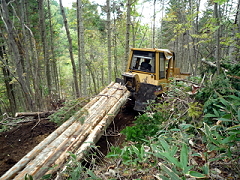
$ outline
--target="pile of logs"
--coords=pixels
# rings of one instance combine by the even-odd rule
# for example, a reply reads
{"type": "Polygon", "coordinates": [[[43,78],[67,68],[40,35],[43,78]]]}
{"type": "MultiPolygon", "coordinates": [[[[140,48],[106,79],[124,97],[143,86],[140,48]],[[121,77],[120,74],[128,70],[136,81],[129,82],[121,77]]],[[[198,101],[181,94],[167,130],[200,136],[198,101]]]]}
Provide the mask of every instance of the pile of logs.
{"type": "Polygon", "coordinates": [[[70,152],[76,155],[78,161],[82,160],[92,144],[97,142],[119,111],[126,102],[130,94],[125,87],[117,83],[112,83],[101,92],[73,116],[69,120],[64,123],[39,144],[1,177],[0,180],[16,179],[23,180],[26,174],[31,176],[35,179],[40,179],[46,174],[52,174],[65,168],[70,155],[69,152],[70,152]]]}

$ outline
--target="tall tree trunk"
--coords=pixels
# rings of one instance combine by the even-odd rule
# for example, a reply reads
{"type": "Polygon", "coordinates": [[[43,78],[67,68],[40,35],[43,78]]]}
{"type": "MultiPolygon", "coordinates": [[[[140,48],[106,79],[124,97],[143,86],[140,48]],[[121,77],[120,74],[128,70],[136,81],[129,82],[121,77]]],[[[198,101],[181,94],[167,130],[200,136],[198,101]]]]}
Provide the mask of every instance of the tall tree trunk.
{"type": "MultiPolygon", "coordinates": [[[[57,62],[56,57],[54,52],[55,52],[54,40],[54,36],[52,22],[52,17],[50,4],[50,0],[47,0],[47,4],[49,17],[50,36],[50,41],[51,57],[52,61],[51,65],[53,73],[52,75],[53,79],[53,81],[55,89],[56,92],[59,92],[59,93],[55,93],[57,94],[61,93],[60,92],[59,77],[58,73],[57,62]]],[[[59,96],[59,94],[57,98],[61,98],[59,96]]]]}
{"type": "MultiPolygon", "coordinates": [[[[9,102],[11,114],[13,116],[15,113],[17,109],[16,108],[16,102],[15,97],[13,84],[9,82],[13,81],[12,80],[9,69],[8,68],[8,62],[5,50],[5,46],[3,45],[0,48],[0,57],[3,64],[2,66],[2,70],[4,78],[5,88],[6,86],[7,95],[9,102]]],[[[2,40],[2,34],[0,37],[2,40]]],[[[4,43],[0,43],[2,44],[4,43]]]]}
{"type": "Polygon", "coordinates": [[[110,0],[106,0],[107,8],[107,35],[108,39],[107,37],[108,45],[108,83],[110,83],[112,79],[112,66],[111,53],[112,55],[111,50],[111,19],[110,12],[111,14],[110,10],[111,6],[110,8],[110,0]]]}
{"type": "Polygon", "coordinates": [[[81,85],[82,89],[83,96],[87,96],[87,81],[86,64],[85,50],[84,39],[84,31],[83,18],[82,13],[83,15],[83,5],[82,0],[77,0],[77,4],[78,18],[77,16],[78,22],[78,42],[79,50],[78,48],[79,63],[81,67],[80,66],[81,71],[81,75],[82,83],[81,81],[82,87],[81,85]]]}
{"type": "MultiPolygon", "coordinates": [[[[30,53],[31,50],[28,41],[29,43],[29,37],[25,27],[26,17],[24,5],[25,3],[24,1],[26,0],[23,0],[23,3],[20,3],[20,8],[21,14],[19,18],[20,20],[22,30],[22,34],[23,34],[21,43],[24,48],[24,53],[21,53],[25,55],[21,58],[24,59],[24,71],[27,75],[25,76],[27,85],[30,89],[31,79],[31,68],[30,55],[29,57],[30,53]]],[[[34,102],[35,100],[33,95],[33,97],[32,96],[34,102]]],[[[34,104],[35,106],[37,105],[35,104],[34,104]]],[[[36,109],[36,107],[33,108],[36,109]]]]}
{"type": "Polygon", "coordinates": [[[162,4],[162,11],[161,20],[159,38],[159,47],[162,48],[164,47],[163,42],[163,19],[164,15],[165,11],[164,13],[165,7],[164,0],[161,0],[162,4]]]}
{"type": "Polygon", "coordinates": [[[218,3],[214,3],[214,15],[216,22],[216,26],[219,26],[217,29],[216,33],[215,34],[216,43],[215,56],[217,67],[217,74],[220,74],[220,25],[219,14],[218,3]]]}
{"type": "MultiPolygon", "coordinates": [[[[80,12],[79,7],[79,1],[77,1],[77,28],[78,44],[78,69],[79,69],[78,73],[80,89],[80,94],[83,94],[83,90],[82,83],[83,85],[82,80],[83,82],[82,77],[82,67],[81,52],[81,48],[80,43],[81,45],[80,38],[81,40],[80,33],[80,19],[79,10],[80,12]]],[[[85,80],[86,82],[86,79],[85,80]]]]}
{"type": "MultiPolygon", "coordinates": [[[[239,33],[240,35],[240,0],[238,0],[237,11],[235,18],[235,22],[236,28],[232,31],[234,31],[233,34],[239,33]]],[[[230,54],[234,54],[235,58],[234,58],[239,64],[240,60],[240,40],[239,36],[237,36],[235,42],[236,40],[236,44],[234,49],[232,53],[230,54]]]]}
{"type": "MultiPolygon", "coordinates": [[[[188,60],[190,67],[187,72],[191,72],[194,73],[194,67],[196,64],[196,59],[194,57],[193,51],[194,49],[192,48],[194,43],[193,44],[193,39],[191,37],[192,34],[196,34],[194,32],[194,22],[193,20],[189,22],[185,22],[188,23],[190,23],[191,28],[188,30],[187,31],[187,38],[188,50],[186,54],[187,54],[188,60]]],[[[189,1],[190,15],[191,19],[195,19],[193,18],[194,16],[194,11],[195,5],[193,0],[191,0],[189,1]]]]}
{"type": "Polygon", "coordinates": [[[154,10],[153,11],[153,22],[152,33],[153,31],[152,36],[152,48],[155,48],[155,32],[156,26],[155,28],[156,14],[156,0],[154,0],[153,5],[154,10]]]}
{"type": "MultiPolygon", "coordinates": [[[[97,94],[97,85],[96,80],[97,82],[96,74],[96,70],[91,66],[91,62],[87,62],[89,63],[86,63],[87,68],[88,66],[89,74],[90,74],[92,78],[89,78],[89,82],[91,79],[93,83],[93,88],[94,92],[92,93],[97,94]]],[[[91,60],[93,58],[92,56],[91,60]]],[[[90,86],[90,83],[89,84],[90,86]]]]}
{"type": "MultiPolygon", "coordinates": [[[[198,42],[199,40],[199,38],[193,38],[193,45],[195,57],[193,57],[197,60],[195,60],[196,66],[195,64],[196,69],[195,67],[193,74],[194,76],[200,73],[199,70],[200,70],[199,63],[199,45],[194,42],[198,42]]],[[[195,31],[192,33],[196,34],[194,33],[199,32],[199,14],[197,13],[196,17],[195,26],[195,31]]],[[[197,6],[196,8],[197,12],[199,12],[199,11],[201,0],[197,0],[197,6]]]]}
{"type": "Polygon", "coordinates": [[[21,48],[22,48],[19,43],[20,43],[18,39],[17,37],[16,39],[16,33],[14,29],[14,27],[11,20],[10,19],[9,13],[6,1],[1,1],[0,7],[1,9],[1,13],[2,19],[5,25],[6,30],[8,37],[8,46],[9,50],[11,50],[13,58],[14,58],[16,71],[17,76],[16,79],[18,82],[22,90],[23,98],[25,101],[25,103],[27,110],[33,110],[33,103],[31,95],[30,87],[28,87],[24,76],[23,61],[23,54],[21,56],[20,52],[23,53],[21,48]]]}
{"type": "Polygon", "coordinates": [[[131,0],[127,0],[127,14],[126,27],[126,31],[125,46],[125,60],[123,66],[123,70],[124,72],[127,66],[128,60],[129,51],[130,39],[130,32],[131,18],[130,20],[131,16],[130,18],[131,14],[131,0]]]}
{"type": "Polygon", "coordinates": [[[68,40],[69,44],[69,50],[71,62],[72,65],[73,75],[74,84],[76,96],[77,98],[80,97],[79,88],[77,77],[77,72],[74,58],[73,56],[72,41],[69,29],[67,20],[64,9],[62,4],[62,0],[59,0],[60,4],[60,7],[64,22],[65,27],[68,40]]]}
{"type": "MultiPolygon", "coordinates": [[[[114,35],[113,36],[113,40],[114,54],[114,77],[115,79],[118,75],[118,66],[117,51],[117,35],[115,31],[113,31],[114,35]]],[[[116,26],[116,20],[114,16],[114,30],[116,26]]]]}
{"type": "Polygon", "coordinates": [[[47,83],[47,89],[48,95],[50,95],[52,90],[52,86],[50,68],[49,52],[48,47],[47,41],[46,28],[45,20],[44,5],[44,0],[40,0],[38,1],[39,5],[39,18],[40,24],[41,38],[43,51],[44,57],[45,66],[45,71],[47,83]]]}
{"type": "Polygon", "coordinates": [[[40,80],[42,76],[42,72],[40,66],[40,62],[37,48],[37,44],[34,36],[33,33],[29,27],[30,27],[30,14],[28,11],[29,6],[29,2],[28,0],[24,0],[24,3],[21,3],[21,5],[25,14],[25,21],[26,22],[22,23],[26,31],[25,36],[26,34],[26,41],[29,43],[26,43],[25,48],[25,49],[29,49],[28,53],[29,57],[30,58],[25,60],[29,60],[29,68],[28,70],[29,74],[27,74],[33,78],[31,80],[32,82],[34,94],[34,99],[37,109],[35,110],[42,109],[42,107],[46,107],[44,105],[43,99],[42,88],[38,88],[41,86],[41,82],[40,80]]]}
{"type": "Polygon", "coordinates": [[[103,61],[100,67],[101,67],[101,84],[103,88],[105,84],[104,77],[104,66],[103,61]]]}

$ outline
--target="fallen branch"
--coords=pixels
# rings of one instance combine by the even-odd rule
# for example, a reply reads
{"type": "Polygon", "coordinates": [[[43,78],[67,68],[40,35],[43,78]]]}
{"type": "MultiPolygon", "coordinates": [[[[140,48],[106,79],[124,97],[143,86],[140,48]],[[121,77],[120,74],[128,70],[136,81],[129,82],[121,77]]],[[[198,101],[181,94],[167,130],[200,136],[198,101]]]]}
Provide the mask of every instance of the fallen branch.
{"type": "Polygon", "coordinates": [[[15,117],[30,116],[38,117],[43,118],[45,118],[56,112],[57,111],[48,111],[44,112],[19,112],[15,113],[15,117]]]}
{"type": "MultiPolygon", "coordinates": [[[[217,68],[217,65],[211,62],[207,61],[204,59],[201,60],[201,61],[206,64],[212,67],[217,68]]],[[[240,79],[240,77],[235,75],[226,75],[229,77],[236,79],[240,79]]],[[[225,73],[229,71],[228,70],[222,67],[221,68],[225,73]]]]}

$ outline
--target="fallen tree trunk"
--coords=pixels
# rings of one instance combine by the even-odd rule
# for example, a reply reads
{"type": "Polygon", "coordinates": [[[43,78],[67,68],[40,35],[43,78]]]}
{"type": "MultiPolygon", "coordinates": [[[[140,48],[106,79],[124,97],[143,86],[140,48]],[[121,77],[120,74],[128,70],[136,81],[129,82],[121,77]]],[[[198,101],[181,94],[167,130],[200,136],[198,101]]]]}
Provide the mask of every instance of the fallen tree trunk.
{"type": "MultiPolygon", "coordinates": [[[[130,95],[126,88],[117,83],[111,83],[108,87],[103,90],[99,95],[94,98],[86,105],[72,117],[56,130],[24,157],[15,165],[0,178],[0,180],[13,179],[23,179],[26,174],[32,175],[34,179],[39,179],[55,165],[59,165],[57,167],[52,169],[51,173],[55,172],[64,166],[65,162],[69,157],[69,151],[73,153],[80,153],[83,151],[80,149],[85,149],[86,145],[84,143],[87,139],[91,140],[92,138],[94,143],[101,136],[102,128],[105,129],[111,122],[122,105],[124,105],[130,95]]],[[[80,155],[80,159],[83,157],[80,155]]]]}
{"type": "Polygon", "coordinates": [[[15,117],[27,116],[31,116],[44,118],[49,116],[55,112],[56,111],[48,111],[44,112],[19,112],[15,113],[15,117]]]}
{"type": "MultiPolygon", "coordinates": [[[[217,65],[211,62],[207,61],[204,59],[201,60],[201,61],[206,64],[212,67],[217,68],[217,65]]],[[[226,75],[229,77],[236,79],[240,79],[240,77],[235,75],[226,75]]],[[[222,67],[221,68],[224,72],[228,72],[228,70],[222,67]]]]}

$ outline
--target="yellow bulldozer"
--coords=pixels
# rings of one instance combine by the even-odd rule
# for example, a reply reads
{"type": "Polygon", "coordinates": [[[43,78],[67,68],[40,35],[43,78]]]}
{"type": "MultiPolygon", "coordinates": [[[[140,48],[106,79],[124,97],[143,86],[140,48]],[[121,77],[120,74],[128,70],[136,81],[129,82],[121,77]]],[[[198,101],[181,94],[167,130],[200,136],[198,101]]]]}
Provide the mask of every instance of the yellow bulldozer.
{"type": "Polygon", "coordinates": [[[122,75],[123,79],[117,78],[116,81],[117,82],[125,85],[130,92],[132,93],[132,97],[135,101],[134,110],[139,111],[145,111],[148,101],[149,100],[153,100],[157,98],[161,94],[167,90],[167,85],[170,81],[174,80],[181,80],[187,78],[191,73],[181,73],[179,68],[175,67],[175,57],[174,52],[167,49],[145,48],[131,48],[130,51],[128,62],[126,70],[122,75]]]}

